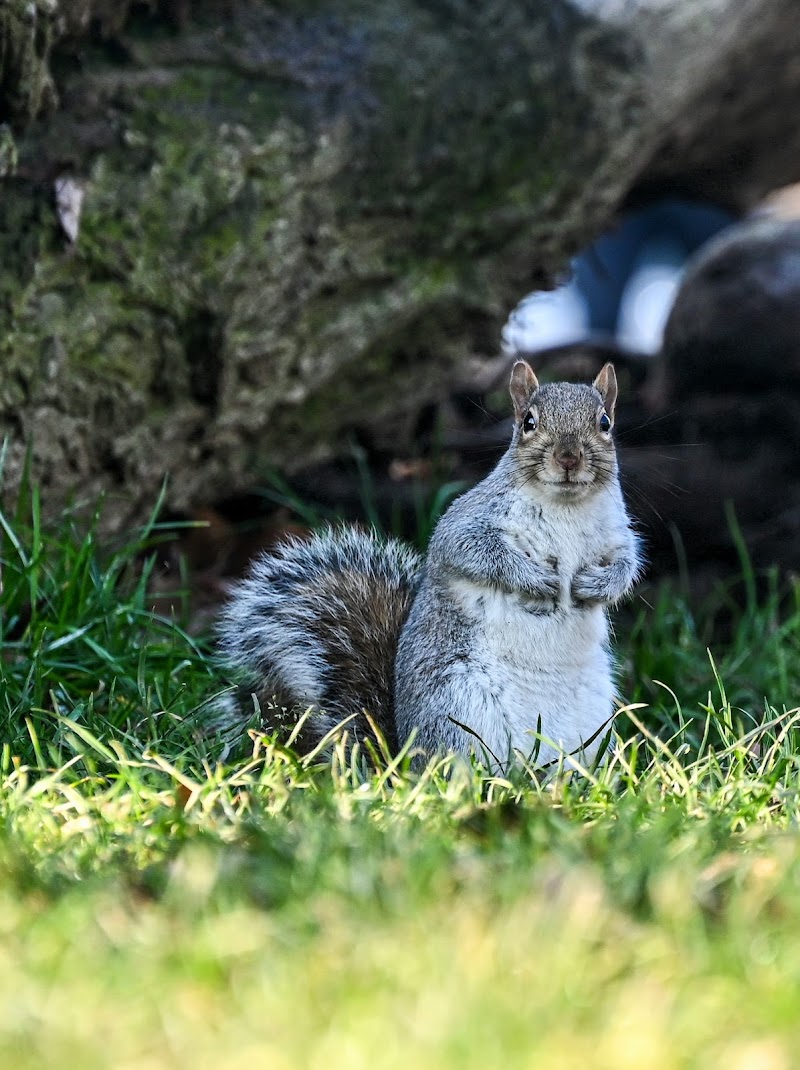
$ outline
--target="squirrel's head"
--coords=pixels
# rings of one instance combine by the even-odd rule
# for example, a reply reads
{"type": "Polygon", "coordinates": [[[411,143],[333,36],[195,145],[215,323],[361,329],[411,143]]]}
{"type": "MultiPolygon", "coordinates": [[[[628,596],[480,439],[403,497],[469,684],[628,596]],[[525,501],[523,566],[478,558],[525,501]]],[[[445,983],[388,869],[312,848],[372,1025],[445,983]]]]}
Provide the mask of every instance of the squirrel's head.
{"type": "Polygon", "coordinates": [[[616,457],[612,433],[617,392],[617,382],[613,365],[607,362],[591,385],[558,383],[540,385],[533,371],[525,361],[517,361],[513,367],[510,386],[515,416],[515,427],[512,443],[524,483],[562,501],[575,501],[609,484],[616,477],[616,457]]]}

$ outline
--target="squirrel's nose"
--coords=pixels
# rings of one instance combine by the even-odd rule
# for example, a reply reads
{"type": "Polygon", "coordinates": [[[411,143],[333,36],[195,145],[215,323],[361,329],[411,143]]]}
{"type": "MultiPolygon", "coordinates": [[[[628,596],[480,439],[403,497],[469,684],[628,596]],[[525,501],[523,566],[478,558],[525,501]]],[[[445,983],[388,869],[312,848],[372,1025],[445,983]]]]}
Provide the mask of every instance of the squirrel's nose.
{"type": "Polygon", "coordinates": [[[566,471],[574,470],[579,464],[582,457],[582,450],[563,450],[556,455],[555,459],[558,465],[566,471]]]}

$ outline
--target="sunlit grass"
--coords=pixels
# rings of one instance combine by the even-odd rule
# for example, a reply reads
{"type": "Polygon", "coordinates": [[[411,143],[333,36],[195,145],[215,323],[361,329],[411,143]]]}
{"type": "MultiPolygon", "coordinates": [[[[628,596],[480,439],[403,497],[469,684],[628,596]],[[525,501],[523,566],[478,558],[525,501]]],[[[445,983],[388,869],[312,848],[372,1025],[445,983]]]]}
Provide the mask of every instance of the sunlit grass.
{"type": "Polygon", "coordinates": [[[4,853],[1,875],[0,1052],[17,1067],[61,1066],[66,1045],[76,1066],[233,1066],[244,1057],[269,1066],[484,1066],[717,1066],[756,1051],[764,1066],[786,1066],[799,1036],[794,1003],[800,971],[794,941],[800,934],[800,848],[793,830],[799,815],[796,760],[775,725],[756,747],[737,744],[687,763],[645,738],[624,748],[592,779],[566,774],[542,784],[527,779],[486,781],[477,771],[367,772],[338,749],[329,765],[301,762],[269,742],[256,739],[249,762],[190,777],[160,758],[72,740],[80,760],[46,777],[13,767],[0,786],[4,853]]]}
{"type": "Polygon", "coordinates": [[[601,768],[493,778],[444,760],[415,773],[408,755],[371,765],[342,745],[304,759],[266,736],[245,734],[238,759],[220,761],[220,741],[203,732],[202,704],[227,684],[208,651],[175,621],[153,615],[146,590],[158,525],[151,524],[111,551],[68,518],[54,531],[41,525],[34,495],[23,511],[0,520],[3,570],[0,729],[0,1060],[16,1068],[275,1068],[679,1067],[789,1070],[800,1041],[800,839],[799,719],[800,619],[795,593],[769,580],[721,590],[706,608],[694,612],[672,588],[651,592],[619,627],[622,692],[631,705],[619,721],[620,739],[601,768]]]}

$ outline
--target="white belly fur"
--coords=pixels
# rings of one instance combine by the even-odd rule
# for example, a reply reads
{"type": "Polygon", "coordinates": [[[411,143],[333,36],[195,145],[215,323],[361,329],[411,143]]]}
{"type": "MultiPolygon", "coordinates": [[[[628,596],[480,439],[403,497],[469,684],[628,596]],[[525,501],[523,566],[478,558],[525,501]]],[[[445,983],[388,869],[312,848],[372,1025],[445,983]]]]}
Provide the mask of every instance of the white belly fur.
{"type": "Polygon", "coordinates": [[[600,745],[613,712],[614,687],[611,658],[607,648],[607,620],[603,607],[579,610],[562,606],[555,613],[535,614],[524,608],[518,597],[458,581],[457,597],[463,609],[469,611],[475,625],[476,649],[481,651],[481,657],[462,672],[455,670],[451,679],[466,723],[484,743],[495,766],[505,767],[512,751],[535,758],[540,766],[557,759],[563,751],[590,762],[600,745]]]}

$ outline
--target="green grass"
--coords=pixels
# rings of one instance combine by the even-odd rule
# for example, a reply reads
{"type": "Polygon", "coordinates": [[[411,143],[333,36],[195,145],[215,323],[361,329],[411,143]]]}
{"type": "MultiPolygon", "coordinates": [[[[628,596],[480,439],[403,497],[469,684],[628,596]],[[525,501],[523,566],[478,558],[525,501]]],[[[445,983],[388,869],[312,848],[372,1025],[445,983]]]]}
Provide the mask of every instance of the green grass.
{"type": "Polygon", "coordinates": [[[3,577],[0,673],[0,1065],[32,1070],[69,1066],[120,1070],[282,1068],[625,1068],[724,1067],[728,1070],[790,1070],[800,1041],[800,889],[798,685],[800,678],[800,608],[793,593],[747,575],[696,612],[673,590],[650,591],[618,625],[624,695],[646,705],[619,722],[623,743],[600,771],[493,779],[440,762],[415,775],[406,757],[375,772],[337,748],[332,757],[305,759],[256,734],[238,762],[216,763],[218,742],[201,734],[201,704],[225,684],[206,647],[151,611],[146,586],[159,527],[153,523],[113,550],[67,518],[57,530],[43,529],[34,494],[24,514],[0,518],[3,577]]]}

